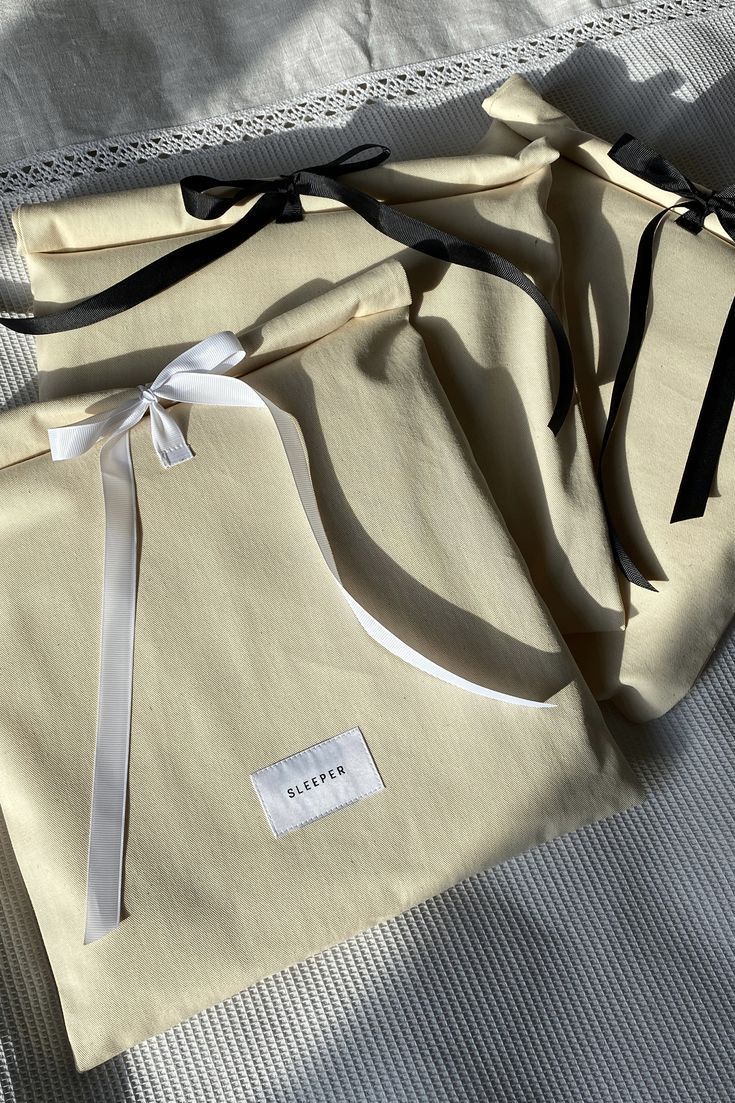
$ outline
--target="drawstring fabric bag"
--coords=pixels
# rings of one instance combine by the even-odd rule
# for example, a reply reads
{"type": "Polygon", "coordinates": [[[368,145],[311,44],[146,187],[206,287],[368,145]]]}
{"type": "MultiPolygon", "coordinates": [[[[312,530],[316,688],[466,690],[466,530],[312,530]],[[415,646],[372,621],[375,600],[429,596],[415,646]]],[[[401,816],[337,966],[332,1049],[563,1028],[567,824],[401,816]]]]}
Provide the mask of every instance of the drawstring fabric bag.
{"type": "Polygon", "coordinates": [[[631,719],[643,721],[665,713],[687,693],[735,614],[735,442],[730,418],[735,392],[735,186],[713,191],[692,181],[664,157],[627,133],[612,145],[580,130],[520,77],[513,77],[484,103],[494,121],[482,149],[520,156],[542,138],[561,154],[553,164],[548,209],[559,232],[566,308],[579,392],[627,605],[627,627],[616,648],[613,634],[569,644],[591,681],[607,682],[611,698],[631,719]]]}
{"type": "Polygon", "coordinates": [[[632,805],[640,794],[526,572],[409,318],[410,289],[394,261],[238,338],[223,332],[182,353],[139,389],[73,396],[7,412],[0,420],[1,662],[5,692],[0,724],[0,802],[48,952],[77,1066],[85,1070],[228,996],[535,844],[632,805]]]}
{"type": "Polygon", "coordinates": [[[240,181],[223,196],[214,179],[191,176],[179,184],[22,207],[14,214],[19,246],[28,264],[39,323],[65,327],[61,332],[40,332],[37,342],[41,398],[146,382],[185,346],[219,329],[241,332],[396,254],[408,271],[414,302],[412,318],[497,503],[541,593],[563,633],[620,631],[625,617],[578,407],[572,406],[573,375],[560,313],[558,241],[545,209],[554,151],[542,140],[511,156],[472,155],[383,164],[388,150],[364,146],[328,164],[269,181],[240,181]],[[88,299],[66,311],[59,306],[88,299]]]}

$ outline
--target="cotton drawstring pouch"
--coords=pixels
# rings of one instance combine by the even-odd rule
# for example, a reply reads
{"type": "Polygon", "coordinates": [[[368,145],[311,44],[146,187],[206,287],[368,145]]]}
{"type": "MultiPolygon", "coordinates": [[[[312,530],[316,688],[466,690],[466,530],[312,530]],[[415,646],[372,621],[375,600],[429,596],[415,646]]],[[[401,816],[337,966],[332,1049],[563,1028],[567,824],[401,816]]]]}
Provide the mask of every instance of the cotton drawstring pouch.
{"type": "Polygon", "coordinates": [[[519,155],[542,137],[562,155],[553,163],[549,210],[559,232],[567,313],[580,397],[613,533],[613,540],[628,607],[621,656],[611,633],[581,647],[570,641],[577,658],[591,678],[610,681],[613,701],[633,720],[646,720],[666,712],[687,693],[735,613],[735,440],[729,427],[735,384],[735,187],[715,192],[691,181],[666,159],[628,134],[612,145],[578,129],[571,120],[541,98],[522,77],[512,77],[484,105],[494,121],[482,148],[519,155]]]}
{"type": "Polygon", "coordinates": [[[413,293],[413,318],[484,475],[539,589],[563,632],[620,631],[624,615],[579,410],[570,406],[574,385],[560,313],[558,241],[545,209],[554,151],[541,140],[511,156],[470,155],[387,164],[383,147],[361,147],[330,163],[273,180],[238,181],[225,194],[210,177],[189,177],[180,184],[22,207],[14,214],[20,248],[28,263],[37,313],[54,328],[61,322],[83,327],[39,334],[37,341],[41,398],[146,381],[183,347],[220,328],[240,332],[396,254],[408,271],[413,293]],[[59,306],[92,296],[96,298],[60,314],[59,306]],[[105,297],[104,290],[122,280],[130,281],[105,297]]]}
{"type": "Polygon", "coordinates": [[[507,532],[409,317],[410,290],[399,264],[391,262],[237,338],[224,332],[184,351],[140,388],[67,397],[8,412],[0,420],[1,663],[5,696],[0,718],[0,802],[49,955],[77,1065],[84,1070],[263,978],[416,904],[478,870],[637,801],[638,793],[507,532]]]}

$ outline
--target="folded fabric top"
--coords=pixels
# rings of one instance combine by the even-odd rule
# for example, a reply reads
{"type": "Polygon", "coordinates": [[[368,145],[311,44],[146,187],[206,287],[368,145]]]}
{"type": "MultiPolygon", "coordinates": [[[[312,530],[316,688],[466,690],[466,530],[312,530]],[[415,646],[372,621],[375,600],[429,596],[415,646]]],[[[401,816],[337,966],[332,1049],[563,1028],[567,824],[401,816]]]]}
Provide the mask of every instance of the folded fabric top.
{"type": "Polygon", "coordinates": [[[732,542],[735,513],[735,442],[728,424],[735,391],[735,189],[710,190],[694,183],[661,156],[625,134],[614,146],[579,129],[568,117],[542,99],[525,79],[514,76],[484,103],[494,122],[482,145],[483,151],[519,155],[543,138],[563,156],[553,163],[548,209],[559,232],[568,323],[585,420],[618,547],[618,560],[631,585],[626,584],[627,626],[624,638],[569,641],[592,682],[609,685],[609,693],[628,716],[642,721],[667,711],[687,692],[735,612],[735,559],[732,542]]]}
{"type": "MultiPolygon", "coordinates": [[[[247,241],[161,293],[88,327],[37,338],[41,398],[148,381],[185,346],[221,328],[240,332],[391,256],[399,255],[408,272],[413,294],[412,317],[483,473],[539,589],[563,632],[621,632],[623,611],[579,411],[573,408],[556,438],[549,430],[561,383],[557,347],[544,312],[519,286],[470,267],[449,263],[400,246],[354,211],[309,194],[300,197],[306,215],[303,221],[269,224],[247,241]]],[[[510,260],[560,310],[558,237],[544,209],[555,151],[542,140],[509,157],[481,154],[382,165],[342,177],[351,187],[400,206],[400,211],[427,224],[417,235],[417,246],[447,232],[510,260]]],[[[257,197],[243,197],[217,217],[204,223],[187,212],[179,185],[21,207],[15,217],[20,246],[27,260],[38,313],[96,294],[185,244],[211,240],[254,212],[257,197]]]]}
{"type": "MultiPolygon", "coordinates": [[[[202,233],[202,222],[185,211],[179,183],[108,194],[84,196],[18,207],[13,217],[21,252],[29,257],[37,253],[51,253],[103,248],[202,233]]],[[[385,203],[399,204],[451,198],[519,182],[548,163],[555,155],[544,142],[525,148],[520,156],[493,156],[480,152],[451,157],[419,159],[402,162],[389,162],[367,170],[351,172],[348,183],[385,203]]],[[[217,219],[217,227],[233,224],[257,202],[257,194],[241,201],[217,219]]],[[[343,209],[341,204],[319,196],[305,195],[302,202],[307,212],[343,209]]]]}

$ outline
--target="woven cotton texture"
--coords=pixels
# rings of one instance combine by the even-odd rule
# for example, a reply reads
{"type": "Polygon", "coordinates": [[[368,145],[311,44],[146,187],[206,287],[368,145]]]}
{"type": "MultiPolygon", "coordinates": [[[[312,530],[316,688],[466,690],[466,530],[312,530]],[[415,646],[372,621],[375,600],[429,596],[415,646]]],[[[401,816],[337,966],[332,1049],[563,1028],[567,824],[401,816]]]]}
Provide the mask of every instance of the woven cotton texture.
{"type": "MultiPolygon", "coordinates": [[[[41,941],[4,829],[0,835],[0,1095],[10,1103],[231,1103],[337,1103],[435,1100],[590,1103],[727,1103],[735,1085],[735,882],[733,798],[735,787],[735,638],[729,639],[684,704],[655,724],[615,730],[650,795],[644,807],[545,846],[470,881],[406,915],[291,970],[80,1077],[74,1070],[41,941]]],[[[10,249],[7,209],[23,201],[174,179],[196,163],[202,171],[265,173],[311,161],[377,135],[393,146],[397,157],[449,152],[470,146],[482,129],[481,94],[514,69],[541,76],[542,91],[585,126],[611,139],[627,128],[712,186],[735,180],[734,79],[731,73],[735,4],[676,1],[605,12],[533,42],[355,82],[344,90],[345,107],[321,122],[319,112],[338,97],[337,91],[273,110],[190,129],[108,143],[103,173],[94,173],[95,158],[86,147],[7,170],[1,230],[10,249]],[[178,157],[175,150],[237,139],[263,125],[272,132],[262,143],[178,157]],[[284,130],[294,120],[304,121],[304,131],[284,130]]],[[[5,404],[27,401],[34,394],[31,346],[12,336],[1,345],[5,404]]],[[[24,271],[6,252],[4,300],[27,306],[24,271]]]]}

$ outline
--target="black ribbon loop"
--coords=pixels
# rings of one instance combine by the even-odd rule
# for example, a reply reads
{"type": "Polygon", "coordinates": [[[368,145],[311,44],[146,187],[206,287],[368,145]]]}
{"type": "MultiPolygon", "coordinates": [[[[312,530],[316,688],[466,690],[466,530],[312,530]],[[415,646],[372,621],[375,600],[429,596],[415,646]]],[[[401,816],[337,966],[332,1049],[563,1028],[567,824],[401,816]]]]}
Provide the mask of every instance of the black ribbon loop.
{"type": "MultiPolygon", "coordinates": [[[[652,279],[655,244],[659,230],[672,211],[681,211],[674,223],[696,236],[701,232],[708,215],[714,214],[729,237],[735,242],[735,185],[715,192],[696,184],[663,157],[626,133],[610,149],[609,156],[620,166],[648,183],[677,197],[672,205],[659,211],[648,223],[640,238],[631,290],[628,331],[616,374],[598,464],[598,479],[616,560],[625,577],[635,585],[654,590],[621,543],[612,524],[603,475],[603,460],[643,343],[652,279]]],[[[735,399],[735,299],[723,330],[671,517],[672,523],[702,516],[705,511],[735,399]]]]}
{"type": "Polygon", "coordinates": [[[557,349],[559,378],[556,401],[549,427],[556,436],[561,429],[574,399],[574,376],[571,350],[566,333],[554,308],[530,278],[507,259],[489,250],[422,222],[342,182],[340,176],[375,167],[390,157],[390,150],[383,145],[365,144],[350,150],[326,164],[302,169],[275,179],[224,181],[205,176],[190,176],[181,181],[183,202],[188,213],[207,222],[217,218],[248,196],[260,195],[254,205],[235,223],[206,237],[179,247],[107,289],[57,313],[34,318],[16,319],[0,317],[0,324],[23,334],[45,335],[87,326],[136,306],[225,255],[271,223],[299,220],[305,217],[300,197],[307,194],[334,200],[352,209],[375,229],[394,240],[434,258],[492,275],[511,283],[531,298],[543,313],[552,332],[557,349]]]}
{"type": "Polygon", "coordinates": [[[288,200],[283,213],[276,218],[276,222],[303,220],[304,214],[300,199],[300,194],[309,194],[307,176],[325,176],[335,179],[348,173],[370,169],[384,163],[390,156],[390,148],[370,143],[357,146],[327,163],[298,170],[274,179],[243,179],[231,181],[222,181],[212,177],[200,175],[189,176],[180,181],[183,202],[188,214],[202,220],[212,220],[220,217],[242,199],[255,194],[271,192],[286,196],[288,200]],[[211,189],[228,189],[229,195],[210,195],[211,189]],[[371,151],[371,155],[366,158],[360,155],[371,151]]]}

